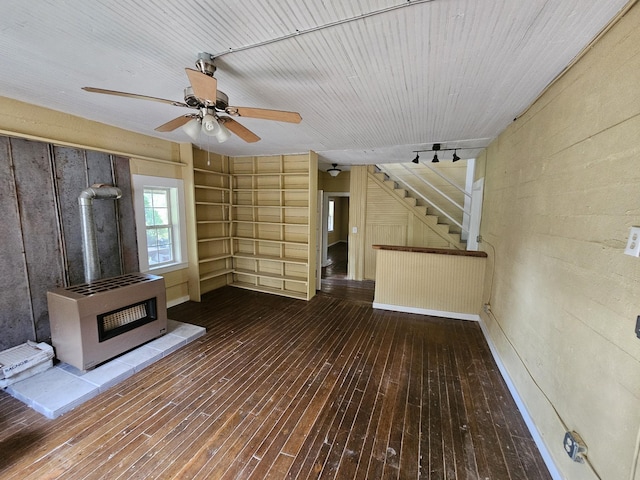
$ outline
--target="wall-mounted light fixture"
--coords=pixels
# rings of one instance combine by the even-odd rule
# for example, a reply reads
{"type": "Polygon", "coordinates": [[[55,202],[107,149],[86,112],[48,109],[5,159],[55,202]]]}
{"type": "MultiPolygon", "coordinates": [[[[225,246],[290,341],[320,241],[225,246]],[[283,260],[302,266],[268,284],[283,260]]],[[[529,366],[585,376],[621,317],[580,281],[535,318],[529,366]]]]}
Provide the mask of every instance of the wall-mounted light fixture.
{"type": "Polygon", "coordinates": [[[426,152],[435,152],[431,163],[437,163],[441,160],[438,157],[438,152],[447,151],[453,151],[452,162],[456,162],[462,159],[457,155],[457,150],[472,150],[483,149],[486,147],[468,147],[462,148],[458,147],[454,148],[442,148],[442,145],[438,143],[434,143],[431,149],[427,150],[421,150],[413,151],[416,153],[416,157],[410,162],[418,164],[419,162],[419,153],[426,152]]]}
{"type": "Polygon", "coordinates": [[[328,173],[333,177],[336,177],[341,171],[342,170],[337,168],[337,164],[333,163],[335,164],[332,164],[332,168],[328,169],[327,172],[328,173]]]}

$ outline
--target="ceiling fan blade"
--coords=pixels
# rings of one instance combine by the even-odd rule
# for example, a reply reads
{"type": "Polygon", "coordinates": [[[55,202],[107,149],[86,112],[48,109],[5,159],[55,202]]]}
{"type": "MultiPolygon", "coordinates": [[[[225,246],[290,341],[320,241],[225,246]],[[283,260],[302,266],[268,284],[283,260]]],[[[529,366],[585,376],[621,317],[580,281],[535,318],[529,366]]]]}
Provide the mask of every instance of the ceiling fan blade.
{"type": "Polygon", "coordinates": [[[293,123],[300,123],[302,119],[300,113],[294,112],[246,107],[227,107],[226,112],[227,114],[236,116],[270,120],[293,123]]]}
{"type": "Polygon", "coordinates": [[[195,96],[201,100],[205,101],[212,105],[215,105],[217,96],[217,80],[213,77],[192,69],[186,68],[185,70],[188,77],[195,96]]]}
{"type": "Polygon", "coordinates": [[[154,101],[182,107],[189,107],[184,103],[170,100],[154,97],[137,94],[97,88],[91,87],[82,87],[82,89],[88,92],[105,94],[125,97],[146,100],[154,101]]]}
{"type": "Polygon", "coordinates": [[[229,130],[236,135],[246,142],[251,143],[259,141],[261,138],[239,123],[233,119],[229,117],[220,117],[219,120],[229,130]]]}
{"type": "Polygon", "coordinates": [[[196,118],[191,114],[187,114],[189,115],[184,115],[176,118],[154,129],[159,132],[170,132],[184,125],[194,118],[196,118]]]}

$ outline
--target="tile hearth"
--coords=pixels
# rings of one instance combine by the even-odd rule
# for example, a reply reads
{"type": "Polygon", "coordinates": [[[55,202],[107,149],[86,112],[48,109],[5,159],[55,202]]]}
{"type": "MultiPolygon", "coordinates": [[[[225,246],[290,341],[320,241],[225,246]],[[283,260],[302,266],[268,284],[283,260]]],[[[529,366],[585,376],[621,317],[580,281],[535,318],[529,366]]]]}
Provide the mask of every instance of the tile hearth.
{"type": "Polygon", "coordinates": [[[205,334],[205,328],[168,319],[168,333],[109,361],[87,372],[83,372],[68,364],[60,363],[45,371],[8,386],[5,391],[14,397],[50,419],[54,419],[78,406],[151,364],[205,334]]]}

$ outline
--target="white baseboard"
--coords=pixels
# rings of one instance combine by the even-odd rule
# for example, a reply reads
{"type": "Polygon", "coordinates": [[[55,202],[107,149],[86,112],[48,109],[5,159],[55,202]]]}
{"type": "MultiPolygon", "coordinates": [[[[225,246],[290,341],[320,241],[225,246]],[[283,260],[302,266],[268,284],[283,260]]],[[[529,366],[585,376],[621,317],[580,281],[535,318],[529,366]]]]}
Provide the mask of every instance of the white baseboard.
{"type": "Polygon", "coordinates": [[[187,301],[189,301],[189,296],[185,296],[169,301],[167,301],[167,308],[170,308],[174,306],[178,305],[187,301]]]}
{"type": "Polygon", "coordinates": [[[480,316],[476,314],[470,314],[426,309],[414,307],[386,304],[374,302],[373,304],[373,308],[378,309],[425,315],[463,320],[480,321],[480,316]]]}
{"type": "Polygon", "coordinates": [[[493,357],[505,382],[534,440],[547,467],[551,476],[555,480],[563,480],[563,479],[548,450],[534,422],[526,408],[516,388],[507,371],[489,334],[487,327],[483,320],[479,317],[479,322],[481,329],[489,347],[493,357]]]}

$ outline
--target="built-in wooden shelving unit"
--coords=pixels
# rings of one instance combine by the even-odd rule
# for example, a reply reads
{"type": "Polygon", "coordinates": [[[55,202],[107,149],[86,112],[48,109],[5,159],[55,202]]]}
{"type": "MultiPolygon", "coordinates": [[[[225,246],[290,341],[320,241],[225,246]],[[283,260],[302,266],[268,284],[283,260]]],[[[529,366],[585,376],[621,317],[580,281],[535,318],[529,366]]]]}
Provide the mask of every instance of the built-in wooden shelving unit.
{"type": "Polygon", "coordinates": [[[231,238],[234,286],[308,300],[315,294],[316,245],[317,159],[314,152],[313,154],[234,158],[231,163],[231,238]]]}
{"type": "Polygon", "coordinates": [[[194,192],[196,216],[198,272],[200,295],[230,283],[233,270],[231,236],[231,188],[232,184],[228,158],[199,151],[199,155],[194,155],[194,192]]]}

